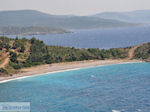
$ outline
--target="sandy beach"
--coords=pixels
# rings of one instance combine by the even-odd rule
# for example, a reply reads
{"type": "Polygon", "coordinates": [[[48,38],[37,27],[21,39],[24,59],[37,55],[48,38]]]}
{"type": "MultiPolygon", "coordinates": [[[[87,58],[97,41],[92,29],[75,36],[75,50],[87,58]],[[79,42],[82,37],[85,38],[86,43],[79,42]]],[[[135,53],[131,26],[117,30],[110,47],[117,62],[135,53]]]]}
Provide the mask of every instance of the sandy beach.
{"type": "Polygon", "coordinates": [[[43,75],[51,73],[60,72],[66,71],[79,69],[83,68],[92,67],[108,65],[117,64],[134,63],[138,62],[142,62],[143,61],[135,60],[129,60],[125,59],[127,60],[96,60],[80,61],[73,62],[57,63],[53,64],[49,65],[49,64],[37,66],[34,67],[21,69],[21,72],[17,74],[15,74],[11,76],[4,77],[0,77],[0,83],[8,82],[9,81],[13,80],[20,79],[33,76],[43,75]]]}

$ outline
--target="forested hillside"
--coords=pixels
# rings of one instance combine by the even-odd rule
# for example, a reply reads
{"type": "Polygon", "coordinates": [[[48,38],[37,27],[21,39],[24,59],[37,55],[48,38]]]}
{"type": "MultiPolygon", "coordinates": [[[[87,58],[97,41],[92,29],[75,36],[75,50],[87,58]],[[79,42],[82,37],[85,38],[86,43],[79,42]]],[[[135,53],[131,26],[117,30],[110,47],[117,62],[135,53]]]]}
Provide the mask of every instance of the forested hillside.
{"type": "Polygon", "coordinates": [[[43,41],[38,40],[34,38],[33,38],[30,40],[29,40],[25,38],[20,39],[16,38],[17,39],[12,39],[5,37],[0,37],[0,73],[3,74],[9,74],[18,72],[19,69],[26,67],[37,66],[35,65],[46,64],[64,62],[78,61],[87,60],[96,60],[115,59],[119,59],[128,58],[128,52],[130,48],[125,48],[111,49],[107,50],[103,49],[101,50],[96,48],[82,49],[77,49],[73,47],[72,48],[68,47],[52,46],[48,46],[43,43],[43,41]]]}
{"type": "Polygon", "coordinates": [[[136,46],[134,47],[123,48],[105,49],[92,48],[86,49],[77,49],[73,47],[72,48],[68,47],[54,46],[49,46],[44,44],[43,41],[37,40],[37,39],[33,37],[33,38],[29,40],[25,38],[19,39],[17,37],[14,39],[6,37],[0,37],[0,74],[3,75],[16,73],[22,68],[34,66],[43,64],[47,64],[65,62],[77,61],[88,60],[97,60],[116,59],[137,59],[149,61],[150,59],[150,43],[145,44],[136,46]]]}
{"type": "Polygon", "coordinates": [[[134,54],[134,58],[138,59],[142,59],[148,61],[150,61],[150,43],[146,43],[148,44],[144,44],[140,46],[136,49],[134,54]]]}

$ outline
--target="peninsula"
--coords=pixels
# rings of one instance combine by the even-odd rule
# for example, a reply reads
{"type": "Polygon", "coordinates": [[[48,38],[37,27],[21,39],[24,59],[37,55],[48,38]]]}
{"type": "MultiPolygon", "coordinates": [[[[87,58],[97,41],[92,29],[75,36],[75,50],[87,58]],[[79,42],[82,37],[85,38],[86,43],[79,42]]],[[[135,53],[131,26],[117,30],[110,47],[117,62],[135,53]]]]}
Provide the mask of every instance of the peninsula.
{"type": "Polygon", "coordinates": [[[150,48],[149,50],[150,43],[140,45],[131,47],[123,48],[102,49],[101,50],[97,48],[81,49],[77,49],[73,47],[72,48],[68,47],[53,46],[49,46],[45,45],[43,41],[38,40],[33,37],[33,38],[29,40],[25,38],[20,39],[16,38],[17,39],[13,39],[6,37],[0,37],[0,80],[4,80],[9,79],[26,76],[28,76],[46,73],[51,72],[81,68],[86,67],[91,67],[104,65],[117,64],[132,62],[132,63],[135,62],[148,61],[150,56],[150,48]]]}

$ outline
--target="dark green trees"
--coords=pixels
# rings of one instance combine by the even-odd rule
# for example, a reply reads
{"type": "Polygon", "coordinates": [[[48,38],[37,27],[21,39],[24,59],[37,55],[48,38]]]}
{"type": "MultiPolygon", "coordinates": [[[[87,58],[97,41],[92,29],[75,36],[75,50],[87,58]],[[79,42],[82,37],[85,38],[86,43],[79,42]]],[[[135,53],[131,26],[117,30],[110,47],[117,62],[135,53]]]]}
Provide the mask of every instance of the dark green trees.
{"type": "MultiPolygon", "coordinates": [[[[18,38],[14,39],[10,39],[6,37],[0,37],[0,49],[3,49],[3,53],[8,53],[6,52],[10,51],[10,61],[9,65],[15,69],[20,69],[20,68],[33,66],[35,65],[56,63],[63,62],[79,61],[88,60],[99,60],[112,59],[127,58],[128,56],[128,50],[131,48],[123,48],[105,49],[92,48],[86,49],[77,49],[73,47],[69,47],[53,46],[49,46],[45,45],[43,41],[37,40],[37,39],[33,37],[33,38],[29,40],[25,38],[20,39],[18,38]]],[[[147,52],[148,54],[150,51],[149,49],[147,52]]],[[[142,53],[143,52],[139,53],[142,54],[142,53]]]]}
{"type": "Polygon", "coordinates": [[[24,52],[25,50],[25,40],[24,39],[20,39],[20,41],[16,36],[16,38],[13,44],[13,49],[16,49],[20,52],[24,52]]]}
{"type": "Polygon", "coordinates": [[[10,51],[10,58],[11,62],[16,63],[18,63],[17,56],[18,55],[14,52],[10,51]]]}
{"type": "Polygon", "coordinates": [[[49,51],[48,53],[48,47],[42,42],[44,41],[37,40],[34,38],[32,38],[31,41],[30,55],[27,61],[34,65],[39,64],[47,63],[51,63],[49,51]]]}

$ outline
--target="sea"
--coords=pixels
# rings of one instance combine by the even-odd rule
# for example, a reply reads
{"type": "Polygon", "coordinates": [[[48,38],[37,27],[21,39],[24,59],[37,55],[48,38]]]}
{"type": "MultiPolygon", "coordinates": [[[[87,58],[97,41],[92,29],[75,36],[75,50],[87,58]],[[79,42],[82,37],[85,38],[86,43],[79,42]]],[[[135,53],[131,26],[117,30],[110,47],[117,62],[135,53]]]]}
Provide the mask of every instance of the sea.
{"type": "MultiPolygon", "coordinates": [[[[150,112],[150,63],[131,63],[129,64],[122,64],[102,66],[98,67],[84,68],[77,70],[56,73],[46,74],[42,74],[39,76],[16,80],[4,83],[0,83],[0,102],[31,102],[31,112],[150,112]]],[[[144,43],[150,42],[150,25],[143,26],[134,27],[116,28],[98,29],[80,30],[74,30],[73,33],[57,34],[40,35],[36,35],[18,36],[20,38],[25,37],[29,39],[33,37],[33,36],[43,41],[48,45],[53,45],[70,47],[83,48],[97,48],[104,49],[123,47],[127,47],[144,43]]],[[[14,38],[17,36],[11,35],[10,38],[14,38]]]]}
{"type": "MultiPolygon", "coordinates": [[[[144,43],[150,42],[150,25],[146,25],[142,26],[134,27],[114,28],[110,28],[98,29],[80,30],[73,30],[73,33],[56,34],[38,35],[33,35],[19,36],[17,37],[21,38],[25,37],[29,39],[33,37],[37,37],[36,38],[41,40],[48,45],[63,46],[67,47],[84,48],[94,48],[105,49],[123,47],[127,47],[136,45],[144,43]]],[[[9,35],[8,37],[14,38],[17,36],[15,35],[9,35]]]]}
{"type": "Polygon", "coordinates": [[[39,76],[30,77],[11,81],[10,82],[0,83],[0,102],[30,102],[31,108],[31,112],[150,112],[150,63],[146,63],[135,63],[121,64],[102,66],[86,68],[56,73],[46,74],[42,74],[39,76]]]}

